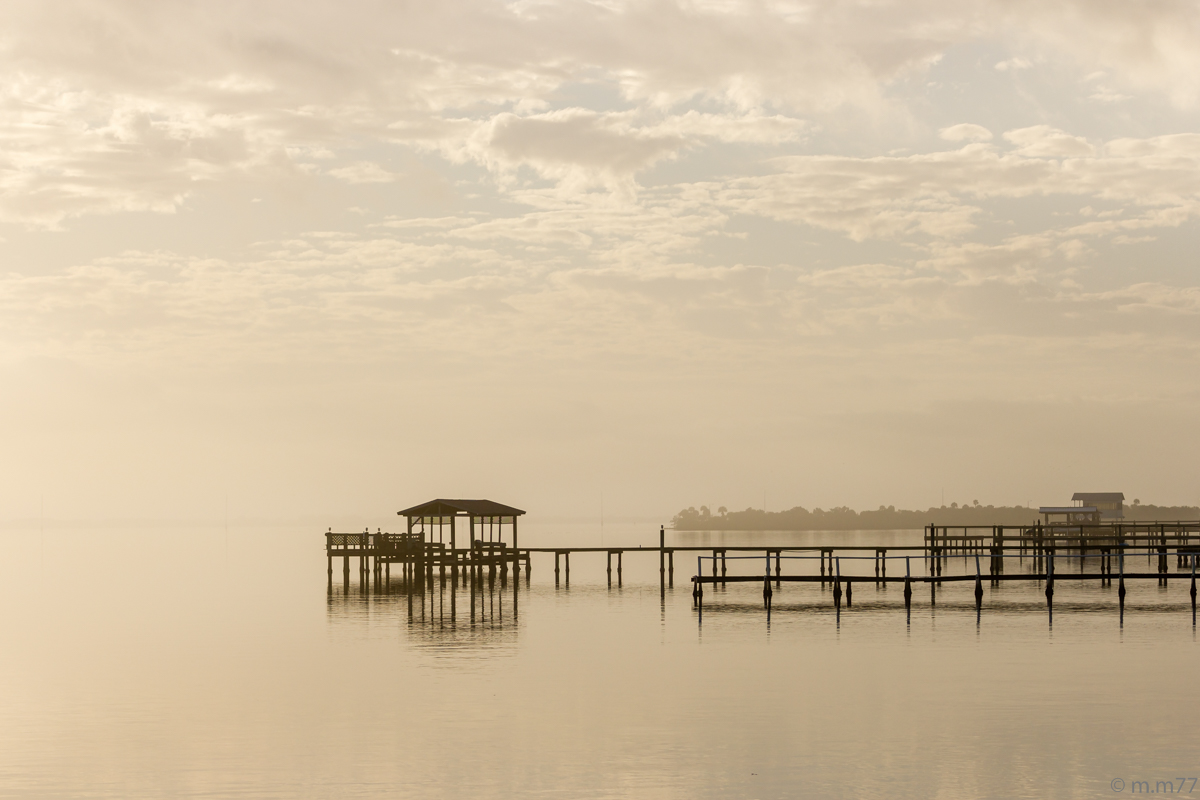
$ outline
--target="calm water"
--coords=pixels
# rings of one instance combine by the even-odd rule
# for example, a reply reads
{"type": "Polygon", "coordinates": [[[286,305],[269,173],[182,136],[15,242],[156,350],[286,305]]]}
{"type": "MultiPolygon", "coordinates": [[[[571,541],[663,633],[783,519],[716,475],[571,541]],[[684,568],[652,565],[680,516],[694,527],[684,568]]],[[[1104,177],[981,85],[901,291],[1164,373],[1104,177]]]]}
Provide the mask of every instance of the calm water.
{"type": "MultiPolygon", "coordinates": [[[[320,530],[6,531],[0,570],[0,797],[626,797],[635,798],[1114,797],[1132,794],[1134,780],[1164,781],[1200,775],[1200,740],[1195,731],[1198,654],[1185,579],[1164,588],[1133,583],[1121,627],[1114,589],[1059,579],[1052,625],[1039,587],[1010,585],[988,591],[977,626],[971,582],[940,591],[935,609],[921,586],[906,624],[900,589],[857,588],[853,608],[834,615],[829,589],[784,584],[768,624],[758,583],[707,594],[702,624],[698,623],[688,584],[695,560],[676,561],[676,588],[660,599],[656,555],[626,555],[623,587],[606,588],[603,555],[575,556],[569,587],[554,587],[552,556],[535,557],[531,584],[505,590],[479,596],[472,625],[469,593],[434,592],[409,622],[407,596],[344,593],[339,581],[328,595],[320,530]]],[[[600,545],[600,529],[526,524],[522,544],[600,545]]],[[[667,534],[677,544],[780,542],[783,535],[667,534]]],[[[655,544],[655,526],[606,526],[604,544],[655,544]]],[[[797,545],[824,538],[907,543],[920,533],[790,535],[797,545]]]]}

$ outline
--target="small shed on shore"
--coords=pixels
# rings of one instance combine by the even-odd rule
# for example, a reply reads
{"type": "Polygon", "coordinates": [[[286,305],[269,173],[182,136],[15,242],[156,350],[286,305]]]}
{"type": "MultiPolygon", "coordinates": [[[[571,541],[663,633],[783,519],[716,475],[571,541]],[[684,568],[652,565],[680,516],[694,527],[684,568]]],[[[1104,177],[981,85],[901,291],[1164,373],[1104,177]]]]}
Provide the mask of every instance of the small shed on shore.
{"type": "Polygon", "coordinates": [[[427,541],[432,543],[435,533],[439,542],[446,542],[447,534],[451,551],[456,549],[456,520],[463,517],[467,519],[471,547],[502,548],[517,548],[518,525],[517,520],[525,511],[490,500],[436,499],[397,512],[407,518],[408,534],[419,533],[427,534],[427,541]],[[511,545],[504,541],[505,527],[511,535],[511,545]]]}

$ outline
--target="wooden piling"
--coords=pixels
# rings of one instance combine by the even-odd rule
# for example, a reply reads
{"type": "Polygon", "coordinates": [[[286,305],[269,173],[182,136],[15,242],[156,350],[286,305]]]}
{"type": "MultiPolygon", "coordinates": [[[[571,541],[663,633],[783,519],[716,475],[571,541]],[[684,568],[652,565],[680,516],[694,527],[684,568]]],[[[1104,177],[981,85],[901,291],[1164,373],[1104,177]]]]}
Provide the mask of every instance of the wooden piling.
{"type": "Polygon", "coordinates": [[[1120,552],[1118,555],[1119,581],[1118,596],[1120,605],[1123,611],[1123,607],[1126,596],[1126,590],[1124,576],[1123,565],[1124,553],[1120,552]]]}
{"type": "Polygon", "coordinates": [[[1047,561],[1047,577],[1045,590],[1045,594],[1048,604],[1052,603],[1054,592],[1054,566],[1055,560],[1054,558],[1055,552],[1052,547],[1049,551],[1047,561]]]}
{"type": "Polygon", "coordinates": [[[665,526],[660,524],[659,559],[660,585],[660,591],[665,591],[666,586],[665,565],[665,526]]]}
{"type": "Polygon", "coordinates": [[[1190,587],[1190,595],[1193,619],[1193,627],[1196,623],[1197,601],[1196,568],[1195,560],[1193,556],[1192,563],[1192,567],[1190,587]]]}
{"type": "Polygon", "coordinates": [[[975,558],[977,571],[975,587],[975,595],[977,611],[981,608],[983,593],[979,556],[977,554],[975,558]]]}

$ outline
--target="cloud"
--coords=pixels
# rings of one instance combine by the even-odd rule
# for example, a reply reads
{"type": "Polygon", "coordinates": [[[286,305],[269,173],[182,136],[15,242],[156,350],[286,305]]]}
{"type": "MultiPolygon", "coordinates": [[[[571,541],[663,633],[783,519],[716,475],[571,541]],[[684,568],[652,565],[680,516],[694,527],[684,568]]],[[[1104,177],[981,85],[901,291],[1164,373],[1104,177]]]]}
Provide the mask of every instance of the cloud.
{"type": "Polygon", "coordinates": [[[1195,45],[1200,39],[1200,8],[1185,0],[1168,0],[1150,5],[1135,6],[1116,3],[1099,5],[1083,0],[1068,0],[1056,3],[1042,3],[1035,0],[1021,0],[1006,5],[1005,18],[1019,36],[1046,51],[1065,55],[1073,59],[1088,73],[1106,72],[1126,88],[1159,93],[1181,108],[1194,108],[1200,96],[1200,51],[1195,45]]]}
{"type": "Polygon", "coordinates": [[[1003,134],[1003,138],[1019,147],[1018,151],[1023,155],[1034,157],[1063,157],[1092,156],[1096,150],[1083,137],[1073,136],[1047,125],[1039,125],[1009,131],[1003,134]]]}
{"type": "MultiPolygon", "coordinates": [[[[110,0],[73,6],[70,24],[43,2],[13,0],[0,17],[7,35],[0,47],[0,146],[7,157],[0,176],[0,219],[50,227],[81,215],[137,210],[175,211],[201,182],[241,179],[249,175],[330,175],[348,182],[388,182],[395,177],[359,161],[362,143],[422,147],[459,163],[475,160],[505,177],[523,166],[576,192],[600,185],[629,194],[633,175],[713,144],[799,145],[826,119],[849,113],[908,124],[892,89],[925,72],[956,45],[1011,37],[1024,51],[1070,53],[1085,74],[1105,72],[1105,85],[1080,90],[1098,101],[1115,102],[1137,90],[1159,92],[1183,108],[1194,104],[1200,84],[1199,14],[1191,4],[1172,0],[1137,9],[1095,4],[928,0],[892,5],[837,3],[816,7],[734,0],[717,3],[650,2],[499,4],[477,0],[393,7],[353,0],[343,4],[303,4],[281,14],[275,7],[217,1],[196,9],[167,5],[153,10],[110,0]],[[602,87],[609,99],[595,107],[565,100],[581,87],[602,87]]],[[[1010,133],[1030,155],[1081,156],[1088,150],[1085,137],[1058,135],[1043,126],[1010,133]]],[[[984,131],[953,126],[941,132],[957,141],[983,141],[984,131]]],[[[1015,69],[1029,61],[1015,56],[999,63],[1015,69]]]]}
{"type": "Polygon", "coordinates": [[[985,127],[969,123],[963,123],[944,128],[939,131],[939,137],[944,140],[954,142],[969,141],[967,142],[990,141],[994,135],[985,127]]]}
{"type": "Polygon", "coordinates": [[[997,71],[1005,72],[1006,71],[1016,71],[1030,68],[1033,64],[1026,59],[1018,57],[1002,61],[995,64],[994,67],[997,71]]]}
{"type": "Polygon", "coordinates": [[[329,174],[341,180],[352,184],[375,183],[390,183],[401,177],[387,170],[378,164],[365,161],[359,161],[347,166],[329,170],[329,174]]]}
{"type": "Polygon", "coordinates": [[[502,114],[489,121],[481,132],[486,154],[507,162],[528,164],[548,175],[560,174],[562,169],[580,169],[591,173],[614,176],[630,175],[664,158],[674,156],[686,142],[681,136],[641,130],[628,125],[621,116],[614,118],[580,109],[567,109],[530,117],[502,114]]]}

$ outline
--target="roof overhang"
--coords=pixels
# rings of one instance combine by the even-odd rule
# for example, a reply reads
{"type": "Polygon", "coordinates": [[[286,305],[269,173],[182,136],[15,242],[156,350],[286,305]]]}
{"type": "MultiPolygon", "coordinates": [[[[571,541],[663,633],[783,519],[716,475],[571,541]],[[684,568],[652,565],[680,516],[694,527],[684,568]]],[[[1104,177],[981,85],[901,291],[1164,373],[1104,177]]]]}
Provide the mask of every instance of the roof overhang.
{"type": "Polygon", "coordinates": [[[478,517],[514,517],[524,515],[526,511],[488,500],[437,499],[397,512],[400,516],[411,517],[467,516],[478,517]]]}

